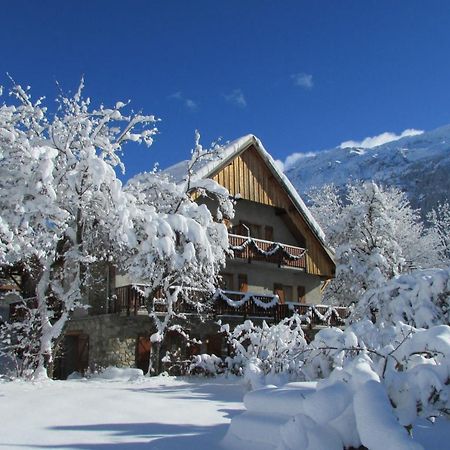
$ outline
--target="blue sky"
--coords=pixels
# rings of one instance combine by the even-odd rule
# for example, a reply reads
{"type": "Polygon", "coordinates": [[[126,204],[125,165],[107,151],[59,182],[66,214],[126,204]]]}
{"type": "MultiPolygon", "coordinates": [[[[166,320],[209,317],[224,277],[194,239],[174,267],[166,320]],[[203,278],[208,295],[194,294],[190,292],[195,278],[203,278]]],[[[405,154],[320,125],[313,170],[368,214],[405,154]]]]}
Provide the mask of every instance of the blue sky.
{"type": "Polygon", "coordinates": [[[161,117],[160,134],[150,150],[131,147],[125,158],[129,176],[152,166],[156,160],[164,167],[187,157],[193,143],[194,129],[200,129],[204,145],[220,137],[227,141],[249,133],[256,134],[275,158],[283,160],[290,154],[330,148],[350,139],[360,140],[387,131],[399,133],[408,128],[429,130],[450,122],[450,1],[288,1],[245,0],[77,1],[5,1],[1,1],[0,36],[3,51],[0,60],[0,84],[7,85],[6,71],[21,83],[31,85],[35,95],[46,95],[51,100],[57,93],[56,80],[67,90],[75,90],[82,74],[86,77],[86,94],[96,102],[110,103],[131,98],[133,108],[161,117]]]}

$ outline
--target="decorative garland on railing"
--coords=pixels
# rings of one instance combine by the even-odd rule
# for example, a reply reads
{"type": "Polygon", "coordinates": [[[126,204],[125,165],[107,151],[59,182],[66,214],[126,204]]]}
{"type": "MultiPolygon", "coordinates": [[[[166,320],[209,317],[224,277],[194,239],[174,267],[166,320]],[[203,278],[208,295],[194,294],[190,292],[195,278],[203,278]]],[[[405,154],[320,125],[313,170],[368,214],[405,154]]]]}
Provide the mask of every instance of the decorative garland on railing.
{"type": "MultiPolygon", "coordinates": [[[[249,301],[253,301],[257,306],[267,310],[279,304],[279,297],[276,295],[264,295],[260,294],[228,291],[217,289],[213,296],[213,300],[216,301],[220,299],[226,302],[230,306],[234,308],[239,308],[249,301]],[[242,295],[242,298],[238,300],[233,300],[226,294],[238,294],[242,295]],[[257,297],[265,297],[271,300],[264,302],[257,297]]],[[[314,315],[316,316],[319,321],[328,325],[333,317],[333,315],[337,322],[343,324],[345,322],[340,316],[336,308],[327,305],[326,311],[322,314],[315,305],[309,305],[306,313],[302,315],[299,315],[301,321],[310,324],[314,315]]],[[[287,304],[291,310],[295,310],[295,304],[287,304]]]]}
{"type": "Polygon", "coordinates": [[[267,250],[264,250],[258,246],[258,245],[252,237],[248,237],[241,245],[235,246],[231,245],[230,248],[232,250],[239,253],[244,251],[248,246],[251,251],[261,256],[268,257],[279,255],[283,258],[287,260],[294,261],[302,259],[305,255],[307,251],[305,248],[300,255],[295,255],[286,250],[285,246],[280,243],[272,243],[267,250]]]}
{"type": "Polygon", "coordinates": [[[278,295],[266,295],[251,293],[235,292],[231,291],[227,291],[227,293],[233,293],[243,295],[243,297],[239,300],[234,300],[226,295],[225,290],[217,289],[213,296],[213,300],[221,299],[225,301],[228,305],[234,308],[238,308],[242,306],[247,302],[251,300],[258,306],[264,309],[268,309],[273,307],[279,303],[279,299],[278,295]],[[259,297],[264,297],[270,300],[267,302],[262,301],[259,297]]]}
{"type": "MultiPolygon", "coordinates": [[[[337,310],[333,306],[329,305],[322,305],[327,307],[326,311],[322,314],[315,305],[310,305],[305,315],[300,316],[300,318],[306,317],[307,323],[310,323],[312,318],[313,314],[317,317],[319,321],[323,322],[329,325],[332,318],[334,316],[338,323],[344,324],[346,322],[340,316],[337,310]]],[[[289,304],[289,308],[295,310],[295,305],[289,304]]]]}

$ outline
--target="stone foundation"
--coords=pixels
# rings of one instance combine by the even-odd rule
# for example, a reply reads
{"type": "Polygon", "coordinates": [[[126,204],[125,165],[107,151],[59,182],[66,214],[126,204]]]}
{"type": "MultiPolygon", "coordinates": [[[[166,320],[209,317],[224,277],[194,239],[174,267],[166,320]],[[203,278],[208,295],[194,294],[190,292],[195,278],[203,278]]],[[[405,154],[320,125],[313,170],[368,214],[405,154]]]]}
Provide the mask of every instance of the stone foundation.
{"type": "Polygon", "coordinates": [[[89,335],[89,368],[94,369],[100,367],[114,366],[119,367],[136,367],[136,353],[138,338],[141,336],[149,336],[154,332],[151,319],[147,316],[131,316],[127,317],[114,314],[105,315],[89,316],[74,319],[69,322],[66,331],[66,335],[81,334],[89,335]]]}

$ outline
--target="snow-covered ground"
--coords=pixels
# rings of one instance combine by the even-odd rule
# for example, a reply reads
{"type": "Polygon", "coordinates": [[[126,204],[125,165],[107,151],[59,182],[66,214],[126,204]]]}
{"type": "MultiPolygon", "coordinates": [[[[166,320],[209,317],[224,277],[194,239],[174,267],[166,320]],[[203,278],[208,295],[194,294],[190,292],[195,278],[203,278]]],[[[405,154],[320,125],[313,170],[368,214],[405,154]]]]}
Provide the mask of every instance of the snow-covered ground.
{"type": "Polygon", "coordinates": [[[242,402],[244,391],[238,381],[221,378],[215,379],[157,377],[153,378],[139,378],[134,381],[122,380],[89,380],[51,381],[34,383],[14,382],[0,382],[0,449],[70,449],[127,450],[136,449],[171,450],[180,449],[211,450],[220,448],[219,443],[225,434],[232,417],[244,409],[242,402]]]}
{"type": "MultiPolygon", "coordinates": [[[[245,410],[242,400],[244,391],[239,379],[213,378],[209,379],[164,377],[128,379],[130,374],[111,373],[109,379],[100,379],[38,382],[34,383],[16,382],[0,382],[0,449],[59,449],[128,450],[141,449],[164,450],[214,450],[223,449],[220,443],[226,433],[231,419],[245,410]]],[[[450,427],[448,421],[442,421],[433,426],[425,422],[415,430],[415,439],[428,450],[442,450],[450,448],[450,427]]],[[[238,450],[249,450],[244,446],[238,450]]],[[[252,436],[252,429],[247,432],[252,436]]]]}

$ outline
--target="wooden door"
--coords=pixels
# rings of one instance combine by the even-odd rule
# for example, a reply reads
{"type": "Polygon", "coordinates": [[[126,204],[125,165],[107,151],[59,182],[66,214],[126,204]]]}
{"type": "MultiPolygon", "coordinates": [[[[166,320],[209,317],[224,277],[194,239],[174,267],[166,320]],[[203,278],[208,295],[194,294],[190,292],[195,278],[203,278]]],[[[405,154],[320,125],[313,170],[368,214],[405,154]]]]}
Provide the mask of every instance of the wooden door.
{"type": "Polygon", "coordinates": [[[78,335],[78,343],[77,348],[78,352],[77,361],[77,371],[83,374],[88,369],[89,363],[89,335],[85,334],[78,335]]]}
{"type": "Polygon", "coordinates": [[[149,336],[139,336],[137,340],[136,349],[136,357],[135,364],[137,368],[143,370],[144,374],[148,372],[149,366],[149,360],[150,356],[151,344],[149,336]]]}
{"type": "Polygon", "coordinates": [[[303,304],[306,303],[306,294],[305,287],[303,286],[298,286],[297,291],[298,289],[298,302],[303,304]]]}
{"type": "Polygon", "coordinates": [[[54,367],[53,376],[58,379],[65,379],[74,372],[77,372],[84,375],[89,366],[89,335],[78,332],[77,333],[67,334],[62,342],[60,352],[55,359],[55,363],[54,367]]]}
{"type": "Polygon", "coordinates": [[[218,334],[214,334],[208,335],[206,340],[207,346],[207,353],[209,354],[213,354],[219,357],[225,356],[227,356],[222,354],[223,341],[224,337],[222,334],[216,333],[218,334]]]}

